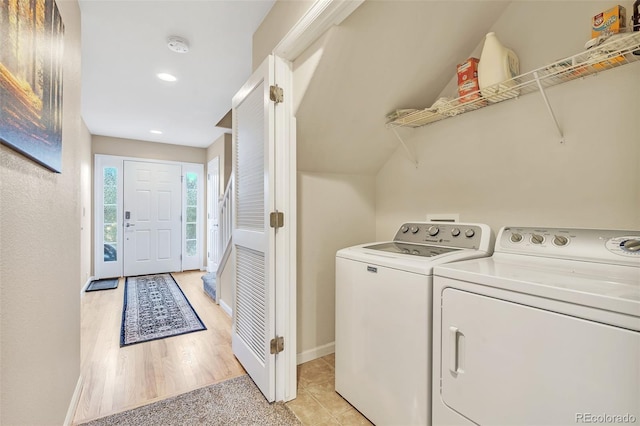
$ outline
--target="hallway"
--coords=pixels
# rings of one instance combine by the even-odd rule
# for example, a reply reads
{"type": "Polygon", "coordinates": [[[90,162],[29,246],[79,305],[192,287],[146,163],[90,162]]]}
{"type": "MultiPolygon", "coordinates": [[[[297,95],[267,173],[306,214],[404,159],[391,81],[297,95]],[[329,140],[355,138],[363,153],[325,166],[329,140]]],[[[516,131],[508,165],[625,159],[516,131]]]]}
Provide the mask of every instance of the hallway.
{"type": "Polygon", "coordinates": [[[231,318],[205,294],[202,287],[202,271],[190,271],[172,274],[206,326],[207,330],[119,348],[119,342],[124,291],[124,279],[120,278],[118,289],[83,293],[81,299],[81,373],[84,381],[79,403],[74,418],[74,424],[80,423],[140,406],[245,374],[244,370],[231,351],[231,318]]]}

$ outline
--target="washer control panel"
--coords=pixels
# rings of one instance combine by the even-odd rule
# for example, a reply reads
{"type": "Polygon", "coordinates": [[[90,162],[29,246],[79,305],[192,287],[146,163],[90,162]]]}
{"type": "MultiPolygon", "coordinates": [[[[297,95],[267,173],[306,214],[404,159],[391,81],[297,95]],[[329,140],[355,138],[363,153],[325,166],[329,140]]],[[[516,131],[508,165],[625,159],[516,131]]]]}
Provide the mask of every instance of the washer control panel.
{"type": "Polygon", "coordinates": [[[394,241],[418,244],[427,244],[447,247],[477,249],[486,251],[491,249],[491,229],[486,225],[482,224],[451,222],[415,222],[413,223],[406,223],[401,226],[394,237],[394,241]]]}
{"type": "Polygon", "coordinates": [[[501,229],[498,236],[495,252],[513,253],[598,262],[640,266],[640,231],[592,229],[560,228],[515,227],[508,226],[501,229]]]}

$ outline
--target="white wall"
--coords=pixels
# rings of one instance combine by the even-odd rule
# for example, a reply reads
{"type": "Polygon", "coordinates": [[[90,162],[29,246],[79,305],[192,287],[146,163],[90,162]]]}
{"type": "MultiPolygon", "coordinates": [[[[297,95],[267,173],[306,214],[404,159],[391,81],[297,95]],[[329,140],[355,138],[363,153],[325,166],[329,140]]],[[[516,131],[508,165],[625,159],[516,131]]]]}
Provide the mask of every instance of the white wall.
{"type": "MultiPolygon", "coordinates": [[[[496,231],[503,225],[524,225],[627,228],[640,229],[640,153],[637,124],[640,113],[640,64],[636,63],[549,89],[547,93],[566,137],[566,143],[560,144],[540,95],[532,94],[415,130],[402,130],[401,134],[415,147],[419,164],[417,169],[407,160],[404,152],[397,150],[377,175],[376,194],[376,231],[378,239],[387,235],[405,220],[424,220],[426,213],[461,213],[461,220],[488,223],[496,231]]],[[[589,27],[590,17],[608,6],[606,2],[513,2],[493,27],[499,38],[519,55],[523,72],[579,52],[590,36],[589,27]]]]}
{"type": "Polygon", "coordinates": [[[226,133],[222,135],[207,148],[206,153],[206,159],[207,163],[217,156],[220,160],[219,172],[220,176],[219,182],[220,186],[220,195],[223,195],[227,184],[230,178],[232,170],[232,141],[231,134],[226,133]]]}
{"type": "Polygon", "coordinates": [[[63,423],[80,373],[80,289],[82,284],[81,269],[81,200],[80,193],[81,165],[91,160],[86,155],[90,143],[80,115],[81,66],[80,49],[80,11],[76,1],[57,0],[57,4],[65,26],[63,135],[62,150],[62,173],[56,175],[4,146],[0,146],[0,296],[1,318],[0,353],[1,357],[0,402],[0,423],[4,425],[59,425],[63,423]]]}

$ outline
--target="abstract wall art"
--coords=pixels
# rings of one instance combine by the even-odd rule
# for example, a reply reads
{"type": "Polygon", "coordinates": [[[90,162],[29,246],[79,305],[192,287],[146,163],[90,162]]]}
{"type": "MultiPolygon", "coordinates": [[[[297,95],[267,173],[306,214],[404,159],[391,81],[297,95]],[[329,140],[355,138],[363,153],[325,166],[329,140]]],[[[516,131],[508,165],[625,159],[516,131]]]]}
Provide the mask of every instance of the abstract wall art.
{"type": "Polygon", "coordinates": [[[60,173],[62,166],[62,130],[63,94],[62,69],[64,25],[54,0],[0,0],[0,142],[53,171],[60,173]]]}

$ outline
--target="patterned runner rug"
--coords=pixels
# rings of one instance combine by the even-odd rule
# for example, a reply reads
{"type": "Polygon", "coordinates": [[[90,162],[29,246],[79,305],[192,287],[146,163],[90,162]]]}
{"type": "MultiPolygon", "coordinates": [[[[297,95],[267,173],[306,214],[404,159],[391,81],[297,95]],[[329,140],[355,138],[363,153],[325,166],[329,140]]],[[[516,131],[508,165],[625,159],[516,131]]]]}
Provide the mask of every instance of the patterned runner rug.
{"type": "Polygon", "coordinates": [[[124,346],[202,330],[206,330],[206,328],[178,285],[170,274],[160,274],[135,277],[128,277],[125,282],[124,302],[122,320],[120,346],[124,346]]]}

